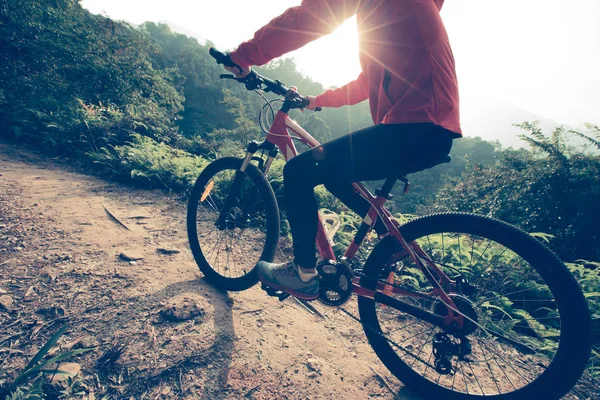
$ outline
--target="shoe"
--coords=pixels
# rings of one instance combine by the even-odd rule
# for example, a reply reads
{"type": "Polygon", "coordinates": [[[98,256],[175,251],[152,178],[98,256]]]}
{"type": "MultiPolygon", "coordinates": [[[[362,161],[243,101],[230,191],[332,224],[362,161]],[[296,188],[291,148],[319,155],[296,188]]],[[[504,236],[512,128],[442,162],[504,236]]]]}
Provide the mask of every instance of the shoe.
{"type": "Polygon", "coordinates": [[[257,272],[262,283],[271,288],[283,291],[303,300],[313,300],[319,297],[319,287],[318,276],[307,282],[303,282],[298,275],[298,268],[292,260],[287,263],[282,264],[278,264],[261,261],[257,263],[257,272]]]}

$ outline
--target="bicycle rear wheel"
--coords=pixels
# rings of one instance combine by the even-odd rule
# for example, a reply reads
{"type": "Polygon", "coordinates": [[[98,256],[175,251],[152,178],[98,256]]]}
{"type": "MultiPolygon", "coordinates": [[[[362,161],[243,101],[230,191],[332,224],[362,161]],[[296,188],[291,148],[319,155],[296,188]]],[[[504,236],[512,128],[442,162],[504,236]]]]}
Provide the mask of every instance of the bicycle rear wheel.
{"type": "Polygon", "coordinates": [[[258,260],[273,261],[279,235],[279,211],[273,190],[262,172],[254,164],[248,164],[245,173],[238,172],[243,160],[232,156],[215,160],[205,168],[197,179],[188,202],[187,219],[187,227],[189,243],[196,262],[208,281],[221,289],[235,291],[245,290],[259,282],[255,267],[258,260]]]}
{"type": "MultiPolygon", "coordinates": [[[[433,398],[466,399],[482,396],[498,399],[545,399],[560,398],[572,388],[584,370],[591,349],[591,325],[587,303],[576,281],[563,263],[540,242],[520,229],[490,218],[460,212],[427,216],[414,220],[399,229],[408,242],[415,241],[434,263],[450,277],[462,276],[475,288],[474,292],[466,285],[448,293],[462,314],[469,317],[461,333],[453,333],[365,297],[358,297],[359,311],[365,332],[374,351],[390,371],[412,389],[433,398]]],[[[421,271],[408,256],[404,256],[396,240],[390,236],[378,244],[365,264],[364,275],[393,283],[400,288],[427,293],[433,289],[421,271]]],[[[392,297],[441,316],[448,314],[444,303],[434,298],[419,298],[393,293],[392,297]]],[[[378,283],[373,279],[361,278],[361,284],[373,291],[378,283]]]]}

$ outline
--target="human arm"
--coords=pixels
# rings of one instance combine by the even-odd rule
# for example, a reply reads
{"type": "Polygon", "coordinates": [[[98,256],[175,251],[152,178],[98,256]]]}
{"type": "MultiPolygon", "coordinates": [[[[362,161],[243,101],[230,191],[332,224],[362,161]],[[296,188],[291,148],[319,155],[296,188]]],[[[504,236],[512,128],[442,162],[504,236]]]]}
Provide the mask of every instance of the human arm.
{"type": "Polygon", "coordinates": [[[245,69],[253,65],[262,65],[290,51],[297,49],[314,40],[330,33],[348,18],[356,13],[359,0],[303,0],[301,5],[290,8],[256,32],[253,38],[241,44],[230,56],[234,63],[245,69]]]}
{"type": "Polygon", "coordinates": [[[339,88],[328,90],[317,97],[309,96],[310,102],[309,109],[313,109],[317,107],[340,107],[346,105],[353,105],[358,103],[367,99],[369,95],[369,90],[368,81],[364,72],[362,72],[357,79],[339,88]]]}

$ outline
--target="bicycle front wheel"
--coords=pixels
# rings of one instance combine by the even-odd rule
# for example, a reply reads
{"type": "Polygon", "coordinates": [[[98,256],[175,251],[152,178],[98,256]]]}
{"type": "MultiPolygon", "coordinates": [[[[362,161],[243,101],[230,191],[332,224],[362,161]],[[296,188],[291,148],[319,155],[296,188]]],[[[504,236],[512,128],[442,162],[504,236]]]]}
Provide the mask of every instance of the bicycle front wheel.
{"type": "MultiPolygon", "coordinates": [[[[491,218],[461,213],[448,213],[421,217],[399,228],[407,242],[416,242],[428,257],[447,275],[457,280],[465,279],[467,283],[446,291],[465,319],[462,330],[444,329],[365,297],[359,297],[359,311],[365,332],[374,351],[390,371],[412,389],[433,398],[456,399],[470,399],[481,396],[497,399],[558,399],[573,387],[585,368],[591,349],[591,325],[587,303],[575,279],[563,263],[539,241],[518,228],[491,218]]],[[[364,271],[365,277],[380,277],[379,282],[390,282],[403,290],[397,290],[390,296],[438,316],[445,316],[448,311],[444,303],[433,296],[415,297],[413,292],[432,293],[433,288],[423,273],[403,251],[395,239],[389,236],[380,242],[367,260],[364,271]]],[[[361,278],[368,289],[375,290],[377,283],[374,279],[361,278]]]]}
{"type": "Polygon", "coordinates": [[[274,193],[264,174],[253,163],[247,166],[245,173],[239,171],[243,159],[232,157],[226,157],[214,161],[205,168],[196,181],[188,203],[187,218],[187,227],[189,243],[196,262],[208,281],[221,289],[235,291],[245,290],[259,282],[255,266],[259,260],[269,261],[273,260],[279,236],[280,221],[278,208],[274,193]]]}

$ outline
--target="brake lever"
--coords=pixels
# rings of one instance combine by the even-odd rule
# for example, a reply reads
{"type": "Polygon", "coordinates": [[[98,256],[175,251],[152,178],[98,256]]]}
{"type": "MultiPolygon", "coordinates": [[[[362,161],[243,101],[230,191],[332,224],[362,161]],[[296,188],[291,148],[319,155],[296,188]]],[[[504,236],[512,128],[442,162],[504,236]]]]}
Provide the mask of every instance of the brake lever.
{"type": "Polygon", "coordinates": [[[231,74],[221,74],[220,77],[220,79],[232,79],[236,80],[235,76],[231,74]]]}

